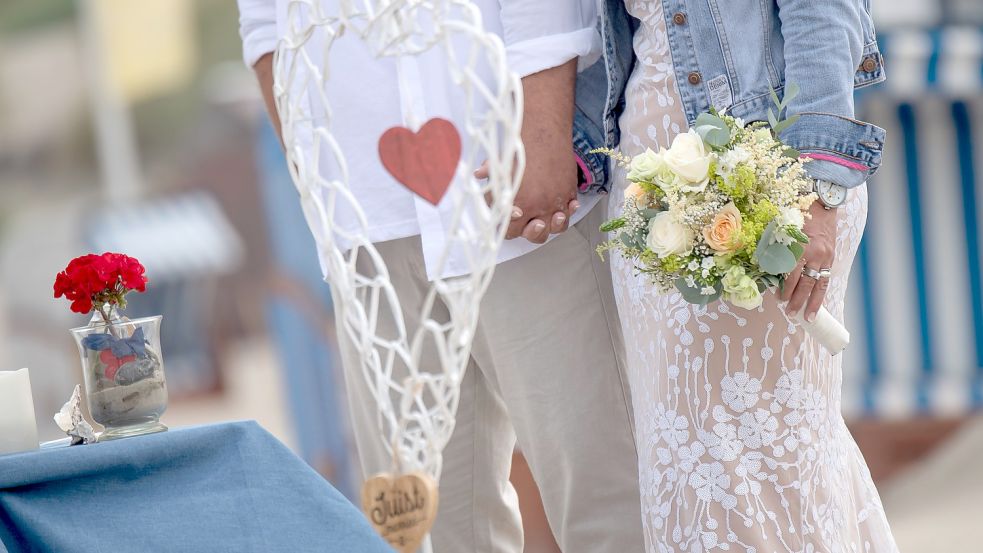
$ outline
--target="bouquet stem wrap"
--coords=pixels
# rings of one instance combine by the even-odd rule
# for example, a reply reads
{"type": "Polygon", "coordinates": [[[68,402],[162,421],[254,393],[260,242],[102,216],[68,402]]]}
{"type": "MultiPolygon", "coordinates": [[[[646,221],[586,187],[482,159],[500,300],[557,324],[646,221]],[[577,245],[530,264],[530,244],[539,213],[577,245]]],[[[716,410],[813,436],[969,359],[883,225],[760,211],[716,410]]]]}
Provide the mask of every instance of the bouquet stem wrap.
{"type": "Polygon", "coordinates": [[[816,340],[834,356],[844,351],[850,342],[850,332],[824,307],[820,307],[813,322],[806,321],[804,317],[804,309],[794,315],[793,319],[798,323],[816,340]]]}

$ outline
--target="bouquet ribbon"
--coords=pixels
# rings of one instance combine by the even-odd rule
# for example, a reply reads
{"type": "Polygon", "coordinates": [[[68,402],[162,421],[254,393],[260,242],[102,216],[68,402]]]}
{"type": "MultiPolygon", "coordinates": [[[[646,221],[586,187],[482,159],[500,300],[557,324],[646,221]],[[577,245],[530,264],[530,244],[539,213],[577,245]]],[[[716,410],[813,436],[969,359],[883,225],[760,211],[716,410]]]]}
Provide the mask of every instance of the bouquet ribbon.
{"type": "Polygon", "coordinates": [[[850,332],[824,307],[820,307],[813,322],[808,322],[804,317],[804,309],[793,315],[793,319],[817,341],[834,356],[844,351],[850,342],[850,332]]]}

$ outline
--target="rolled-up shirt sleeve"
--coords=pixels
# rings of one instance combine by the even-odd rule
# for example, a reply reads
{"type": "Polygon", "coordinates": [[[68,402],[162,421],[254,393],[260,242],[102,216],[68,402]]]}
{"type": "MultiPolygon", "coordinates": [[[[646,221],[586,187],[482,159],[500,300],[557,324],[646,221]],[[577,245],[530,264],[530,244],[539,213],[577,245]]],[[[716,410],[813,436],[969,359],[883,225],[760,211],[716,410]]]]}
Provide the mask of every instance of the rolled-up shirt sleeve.
{"type": "Polygon", "coordinates": [[[275,50],[277,41],[276,0],[238,0],[240,33],[243,44],[243,60],[251,69],[262,56],[275,50]]]}
{"type": "Polygon", "coordinates": [[[597,13],[595,0],[500,0],[501,16],[508,59],[511,69],[521,77],[561,65],[574,58],[578,58],[578,68],[582,70],[596,62],[601,54],[601,39],[596,29],[597,13]]]}

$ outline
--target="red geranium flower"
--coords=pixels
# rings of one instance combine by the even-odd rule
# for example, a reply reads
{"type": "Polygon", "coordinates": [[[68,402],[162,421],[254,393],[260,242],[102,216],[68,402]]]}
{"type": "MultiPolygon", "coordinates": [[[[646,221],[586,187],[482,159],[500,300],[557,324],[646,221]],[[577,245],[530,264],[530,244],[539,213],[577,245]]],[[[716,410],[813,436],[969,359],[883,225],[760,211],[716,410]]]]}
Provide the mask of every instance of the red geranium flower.
{"type": "Polygon", "coordinates": [[[124,308],[126,304],[125,295],[134,290],[140,292],[145,291],[148,280],[144,274],[146,269],[136,259],[123,254],[107,252],[101,255],[89,254],[73,259],[63,271],[57,275],[54,285],[54,294],[56,298],[63,296],[71,302],[71,310],[85,315],[95,308],[108,317],[105,307],[114,305],[124,308]]]}

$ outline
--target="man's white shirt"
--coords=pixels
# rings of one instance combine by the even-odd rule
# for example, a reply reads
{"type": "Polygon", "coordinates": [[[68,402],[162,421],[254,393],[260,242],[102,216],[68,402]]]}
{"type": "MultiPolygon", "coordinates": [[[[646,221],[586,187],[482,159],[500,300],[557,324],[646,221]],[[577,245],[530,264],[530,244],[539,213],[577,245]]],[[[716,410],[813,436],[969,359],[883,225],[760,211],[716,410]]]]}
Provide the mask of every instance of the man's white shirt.
{"type": "MultiPolygon", "coordinates": [[[[326,82],[326,95],[331,106],[331,132],[346,156],[351,189],[366,216],[369,239],[374,243],[420,235],[429,278],[460,276],[471,271],[466,255],[452,250],[443,265],[442,274],[435,274],[445,247],[445,227],[453,217],[452,189],[438,206],[431,205],[398,183],[383,167],[378,156],[378,139],[388,128],[442,116],[464,129],[465,107],[463,90],[451,81],[444,54],[438,47],[413,58],[376,58],[354,32],[337,39],[330,52],[331,79],[326,82]]],[[[597,60],[601,43],[593,25],[596,10],[593,0],[503,0],[476,0],[487,31],[502,36],[506,43],[509,67],[521,77],[579,58],[581,68],[597,60]]],[[[275,49],[278,40],[286,31],[286,0],[238,0],[245,63],[251,68],[259,58],[275,49]]],[[[513,259],[540,247],[521,238],[504,242],[497,258],[501,262],[513,259]]],[[[334,224],[350,232],[360,227],[353,209],[340,206],[335,211],[334,224]]],[[[597,195],[581,196],[581,209],[571,217],[571,226],[597,205],[597,195]]],[[[338,168],[323,163],[332,156],[324,155],[320,172],[325,179],[338,178],[338,168]]],[[[485,83],[494,82],[486,66],[475,67],[485,83]]],[[[307,52],[318,52],[323,49],[312,46],[307,52]]],[[[462,132],[466,152],[468,137],[462,132]]]]}

